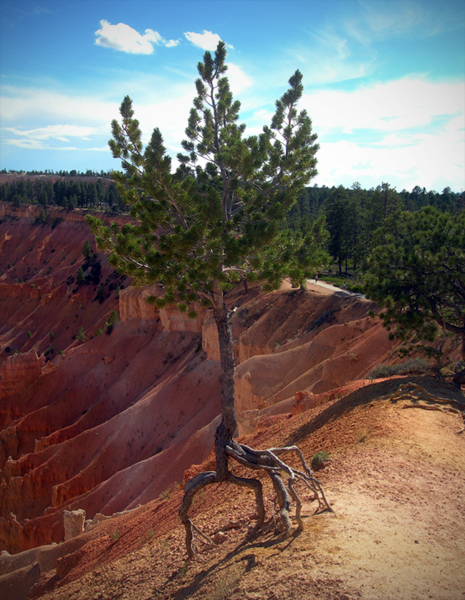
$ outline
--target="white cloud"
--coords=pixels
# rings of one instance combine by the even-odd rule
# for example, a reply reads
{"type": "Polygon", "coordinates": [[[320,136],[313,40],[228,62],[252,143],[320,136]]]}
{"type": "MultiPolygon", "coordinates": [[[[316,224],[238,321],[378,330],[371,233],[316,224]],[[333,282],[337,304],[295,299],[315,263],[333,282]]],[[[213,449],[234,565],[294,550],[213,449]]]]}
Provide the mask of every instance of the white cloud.
{"type": "Polygon", "coordinates": [[[325,30],[311,31],[309,35],[312,43],[295,46],[287,51],[293,65],[297,64],[305,74],[305,80],[313,85],[317,85],[345,81],[364,77],[372,71],[376,56],[375,52],[368,48],[364,47],[353,53],[347,34],[338,34],[331,27],[325,30]]]}
{"type": "Polygon", "coordinates": [[[378,0],[374,2],[366,2],[360,1],[361,11],[357,17],[353,17],[345,23],[346,30],[349,35],[363,44],[369,45],[374,42],[399,37],[406,37],[420,39],[459,29],[464,25],[463,18],[458,18],[457,10],[449,10],[447,3],[437,4],[431,3],[427,5],[414,0],[404,0],[400,2],[394,2],[390,0],[378,0]]]}
{"type": "Polygon", "coordinates": [[[13,127],[8,127],[2,128],[6,131],[9,131],[15,135],[32,140],[39,141],[51,139],[56,139],[61,141],[68,142],[70,137],[76,137],[85,140],[90,140],[89,136],[93,135],[96,131],[96,129],[92,127],[86,127],[75,125],[48,125],[50,126],[28,130],[23,130],[13,127]]]}
{"type": "MultiPolygon", "coordinates": [[[[313,121],[313,129],[319,136],[320,149],[317,156],[319,175],[314,181],[321,185],[349,185],[359,180],[363,187],[371,187],[386,181],[400,189],[411,189],[416,185],[440,191],[448,185],[459,192],[464,186],[465,173],[464,122],[465,85],[461,83],[432,83],[421,77],[411,77],[365,87],[353,91],[322,90],[304,93],[301,104],[308,112],[313,121]]],[[[113,98],[110,102],[99,96],[58,92],[51,89],[23,88],[3,85],[1,89],[3,162],[7,156],[7,149],[20,148],[26,157],[26,150],[71,150],[77,146],[84,152],[109,152],[105,144],[111,135],[110,120],[119,117],[119,104],[125,92],[116,87],[106,91],[113,98]]],[[[134,101],[135,116],[140,122],[144,143],[148,141],[154,127],[160,128],[169,152],[174,156],[179,152],[195,91],[192,80],[174,84],[157,76],[143,77],[138,75],[124,80],[124,87],[130,91],[134,101]]],[[[254,82],[237,65],[228,63],[231,87],[235,93],[245,89],[242,118],[247,122],[247,134],[260,133],[264,124],[269,124],[275,109],[270,99],[254,95],[254,82]]],[[[118,169],[119,163],[108,157],[108,163],[118,169]]]]}
{"type": "Polygon", "coordinates": [[[104,47],[132,54],[143,54],[148,55],[154,52],[153,44],[171,47],[178,45],[179,41],[175,40],[165,40],[158,32],[151,29],[146,29],[143,35],[128,25],[121,23],[113,25],[104,19],[100,21],[101,28],[95,32],[96,37],[95,44],[104,47]]]}
{"type": "Polygon", "coordinates": [[[465,181],[465,158],[464,127],[465,85],[461,83],[433,83],[421,78],[410,77],[348,92],[327,90],[305,94],[302,103],[312,118],[314,131],[318,133],[320,145],[317,183],[328,185],[349,185],[354,181],[360,181],[365,188],[387,181],[399,188],[411,189],[416,185],[440,191],[447,185],[457,190],[463,189],[465,181]]]}
{"type": "MultiPolygon", "coordinates": [[[[184,34],[187,40],[191,42],[194,45],[203,49],[204,50],[215,51],[221,39],[219,35],[210,31],[204,30],[202,34],[193,32],[185,32],[184,34]]],[[[232,49],[235,48],[231,45],[227,44],[228,48],[232,49]]]]}
{"type": "Polygon", "coordinates": [[[433,83],[421,78],[409,77],[385,83],[379,83],[370,87],[362,87],[352,92],[327,90],[304,94],[302,103],[312,117],[315,130],[321,133],[338,131],[348,133],[358,130],[369,130],[383,132],[392,132],[434,125],[434,120],[446,116],[450,117],[464,114],[465,98],[465,85],[461,83],[433,83]]]}
{"type": "Polygon", "coordinates": [[[118,104],[114,102],[106,102],[100,98],[89,96],[51,91],[46,89],[26,88],[4,85],[0,99],[2,110],[2,123],[46,122],[82,124],[83,126],[98,125],[104,123],[110,123],[111,119],[118,117],[118,104]]]}
{"type": "Polygon", "coordinates": [[[228,69],[226,75],[228,78],[231,90],[234,95],[241,93],[245,89],[251,86],[253,82],[244,72],[238,65],[231,63],[227,63],[228,69]]]}

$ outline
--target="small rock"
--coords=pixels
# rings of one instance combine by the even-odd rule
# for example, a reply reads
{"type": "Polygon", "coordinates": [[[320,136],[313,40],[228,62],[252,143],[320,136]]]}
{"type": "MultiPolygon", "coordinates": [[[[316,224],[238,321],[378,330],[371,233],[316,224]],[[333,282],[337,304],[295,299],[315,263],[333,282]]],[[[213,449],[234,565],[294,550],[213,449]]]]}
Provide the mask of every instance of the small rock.
{"type": "Polygon", "coordinates": [[[215,535],[212,539],[212,541],[216,544],[220,544],[227,540],[227,535],[220,531],[215,534],[215,535]]]}
{"type": "Polygon", "coordinates": [[[240,522],[231,520],[227,525],[222,528],[222,531],[227,531],[233,529],[240,529],[241,527],[241,526],[240,522]]]}

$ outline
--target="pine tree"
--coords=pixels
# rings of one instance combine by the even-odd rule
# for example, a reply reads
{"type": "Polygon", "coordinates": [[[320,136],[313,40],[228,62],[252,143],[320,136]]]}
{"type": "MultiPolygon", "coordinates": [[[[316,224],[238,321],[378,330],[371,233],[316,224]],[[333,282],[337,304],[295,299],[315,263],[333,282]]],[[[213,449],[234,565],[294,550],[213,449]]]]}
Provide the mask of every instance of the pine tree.
{"type": "Polygon", "coordinates": [[[330,196],[325,201],[326,224],[330,235],[329,239],[328,248],[332,256],[338,262],[339,275],[342,276],[342,264],[345,259],[347,265],[347,259],[350,251],[351,239],[351,205],[348,193],[343,186],[334,189],[330,196]]]}
{"type": "Polygon", "coordinates": [[[84,243],[82,251],[82,255],[83,255],[86,261],[90,260],[94,255],[91,243],[87,239],[84,243]]]}
{"type": "Polygon", "coordinates": [[[83,270],[82,267],[79,267],[76,278],[76,284],[79,285],[83,284],[85,281],[85,275],[83,270]]]}
{"type": "MultiPolygon", "coordinates": [[[[387,234],[382,244],[374,249],[369,260],[369,271],[366,276],[365,294],[386,309],[380,316],[387,329],[393,329],[392,335],[406,341],[413,335],[415,340],[433,341],[439,328],[460,337],[462,357],[465,364],[465,209],[453,217],[448,213],[441,213],[433,207],[426,207],[415,213],[402,212],[395,234],[387,234]]],[[[465,368],[453,378],[458,386],[465,381],[465,368]]]]}
{"type": "Polygon", "coordinates": [[[232,338],[225,295],[239,281],[261,281],[265,290],[277,289],[287,275],[295,285],[303,284],[320,266],[326,254],[320,249],[324,234],[321,220],[305,235],[282,230],[283,220],[305,186],[316,174],[317,136],[312,133],[311,120],[305,111],[298,112],[297,105],[303,90],[301,73],[297,71],[289,80],[290,88],[276,103],[276,111],[270,127],[265,126],[261,135],[244,137],[245,125],[238,123],[240,103],[234,100],[225,73],[226,45],[220,41],[214,55],[207,51],[198,66],[197,92],[182,145],[186,154],[177,155],[180,165],[173,173],[160,131],[156,128],[147,147],[143,149],[138,121],[134,117],[131,98],[125,97],[120,108],[122,122],[113,121],[110,145],[114,157],[122,160],[123,173],[113,173],[120,194],[137,224],[105,227],[96,217],[87,216],[87,221],[95,235],[99,247],[109,253],[109,262],[121,272],[134,278],[134,284],[160,284],[159,297],[151,299],[160,307],[177,303],[178,309],[195,318],[195,302],[211,307],[219,336],[222,377],[222,420],[216,432],[216,471],[199,475],[186,484],[180,516],[186,530],[186,544],[189,557],[193,556],[193,527],[188,512],[195,494],[206,485],[226,481],[253,489],[256,497],[259,529],[265,520],[262,486],[258,479],[239,478],[231,472],[228,462],[231,458],[253,469],[263,468],[271,477],[281,509],[281,517],[286,533],[290,530],[289,508],[292,496],[298,505],[298,522],[301,529],[300,502],[292,484],[301,476],[314,490],[322,506],[328,507],[321,488],[304,461],[300,475],[278,459],[278,455],[295,449],[278,449],[274,453],[255,451],[233,440],[237,425],[235,409],[235,368],[232,338]],[[288,489],[278,472],[281,468],[289,474],[288,489]]]}

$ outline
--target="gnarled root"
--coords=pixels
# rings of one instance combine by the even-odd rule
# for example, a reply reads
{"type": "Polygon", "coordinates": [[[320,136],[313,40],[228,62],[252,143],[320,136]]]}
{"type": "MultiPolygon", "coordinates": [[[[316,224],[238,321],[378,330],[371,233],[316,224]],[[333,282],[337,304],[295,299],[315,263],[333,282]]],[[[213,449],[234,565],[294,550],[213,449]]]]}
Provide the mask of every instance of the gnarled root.
{"type": "MultiPolygon", "coordinates": [[[[391,396],[390,400],[394,402],[401,400],[411,400],[417,404],[406,404],[401,407],[404,409],[417,408],[427,410],[433,410],[443,412],[452,412],[460,415],[465,423],[465,412],[463,409],[463,405],[454,399],[437,397],[429,393],[422,387],[416,384],[410,382],[399,386],[398,391],[391,396]],[[442,408],[435,405],[437,404],[444,405],[452,405],[458,408],[448,407],[442,408]],[[420,401],[425,401],[431,404],[419,404],[420,401]]],[[[465,432],[465,427],[464,427],[454,433],[459,434],[465,432]]]]}
{"type": "MultiPolygon", "coordinates": [[[[290,534],[292,525],[290,515],[291,501],[296,503],[296,514],[297,530],[301,531],[304,527],[301,515],[302,503],[296,489],[296,483],[304,483],[313,493],[315,498],[318,502],[318,508],[316,512],[328,511],[333,512],[326,498],[321,484],[314,476],[312,471],[307,464],[301,451],[297,446],[293,446],[257,451],[232,439],[223,449],[226,456],[235,460],[240,464],[248,468],[256,470],[264,470],[270,478],[278,501],[281,524],[281,529],[286,536],[290,534]],[[295,452],[300,459],[301,469],[292,468],[279,457],[284,454],[295,452]],[[284,475],[287,479],[287,484],[283,479],[284,475]]],[[[221,477],[214,471],[201,473],[187,482],[184,487],[184,496],[179,512],[180,519],[186,530],[186,546],[188,557],[193,559],[197,554],[194,549],[194,541],[195,533],[199,534],[200,538],[205,538],[209,544],[214,543],[196,528],[189,517],[188,513],[194,497],[201,489],[208,485],[225,481],[254,490],[256,502],[258,519],[253,532],[258,531],[263,525],[265,518],[262,485],[259,479],[239,477],[227,470],[221,477]]]]}

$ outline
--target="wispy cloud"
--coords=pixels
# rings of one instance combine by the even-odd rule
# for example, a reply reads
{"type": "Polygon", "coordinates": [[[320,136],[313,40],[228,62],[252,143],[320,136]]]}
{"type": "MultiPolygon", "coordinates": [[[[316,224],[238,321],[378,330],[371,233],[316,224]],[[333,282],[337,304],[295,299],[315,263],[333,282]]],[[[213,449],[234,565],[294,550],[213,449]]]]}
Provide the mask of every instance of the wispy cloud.
{"type": "Polygon", "coordinates": [[[374,132],[392,132],[434,125],[435,120],[441,116],[451,117],[464,114],[465,98],[465,85],[461,83],[434,83],[420,77],[406,77],[398,80],[361,87],[352,92],[327,90],[306,93],[303,102],[313,117],[314,125],[321,132],[337,132],[349,134],[357,130],[370,130],[374,132]]]}
{"type": "Polygon", "coordinates": [[[127,53],[149,55],[153,53],[154,49],[154,44],[169,47],[174,47],[179,44],[179,40],[165,40],[157,31],[150,29],[146,29],[143,35],[141,34],[127,24],[121,23],[113,25],[104,19],[100,21],[101,28],[95,32],[96,37],[95,44],[100,46],[127,53]]]}
{"type": "MultiPolygon", "coordinates": [[[[217,34],[210,31],[204,30],[203,33],[185,32],[184,35],[188,41],[192,43],[192,44],[205,50],[212,51],[216,50],[218,44],[221,40],[221,37],[217,34]]],[[[228,48],[232,49],[234,48],[231,44],[226,44],[228,48]]]]}
{"type": "Polygon", "coordinates": [[[432,3],[428,5],[414,0],[405,0],[401,2],[394,2],[390,0],[379,0],[375,2],[359,1],[361,10],[358,15],[347,20],[345,24],[346,32],[353,38],[366,45],[370,45],[374,42],[401,37],[427,38],[443,32],[451,31],[463,28],[464,24],[463,16],[459,19],[457,11],[449,11],[446,3],[436,5],[432,3]]]}
{"type": "Polygon", "coordinates": [[[24,87],[6,85],[2,86],[0,99],[2,110],[2,123],[11,123],[13,127],[18,123],[39,122],[56,124],[61,122],[77,124],[87,126],[95,124],[108,123],[114,118],[118,116],[118,104],[111,102],[106,102],[100,98],[89,95],[83,95],[76,93],[66,93],[32,87],[24,87]]]}
{"type": "Polygon", "coordinates": [[[313,85],[317,85],[341,82],[361,78],[371,73],[376,54],[371,48],[364,47],[353,53],[353,41],[346,32],[338,31],[331,25],[325,29],[313,30],[308,31],[308,43],[303,43],[288,49],[287,53],[294,63],[305,72],[306,80],[312,82],[313,85]]]}
{"type": "Polygon", "coordinates": [[[92,127],[86,127],[74,125],[50,125],[50,126],[28,130],[23,130],[13,127],[8,127],[2,128],[6,131],[8,131],[18,136],[26,138],[30,140],[41,140],[56,139],[61,141],[68,142],[70,137],[76,137],[81,139],[88,140],[90,136],[96,133],[96,129],[92,127]]]}
{"type": "Polygon", "coordinates": [[[395,182],[396,186],[411,188],[417,184],[440,191],[446,184],[459,191],[463,187],[465,171],[465,110],[465,85],[461,83],[433,83],[420,78],[405,78],[396,81],[381,83],[352,92],[336,91],[323,91],[305,94],[303,104],[312,117],[314,129],[319,135],[320,142],[318,183],[329,185],[349,184],[357,180],[368,186],[385,181],[395,182]]]}

